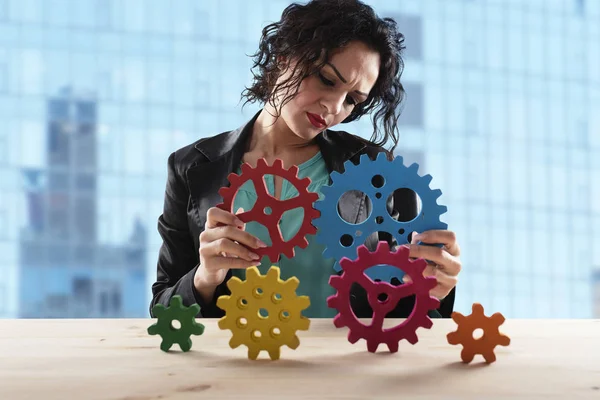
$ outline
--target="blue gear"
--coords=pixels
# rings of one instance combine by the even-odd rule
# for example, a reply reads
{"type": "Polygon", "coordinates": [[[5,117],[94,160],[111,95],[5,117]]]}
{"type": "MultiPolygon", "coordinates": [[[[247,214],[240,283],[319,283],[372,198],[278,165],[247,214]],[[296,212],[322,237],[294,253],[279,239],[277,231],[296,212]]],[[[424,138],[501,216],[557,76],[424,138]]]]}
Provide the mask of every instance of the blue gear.
{"type": "MultiPolygon", "coordinates": [[[[415,231],[420,233],[429,230],[440,230],[447,229],[447,224],[440,221],[440,216],[447,211],[447,206],[437,205],[437,200],[442,194],[441,189],[432,190],[429,186],[433,176],[427,175],[421,177],[418,173],[419,165],[415,163],[406,168],[400,155],[390,162],[382,151],[373,162],[366,154],[361,155],[359,165],[355,165],[349,160],[344,165],[344,173],[333,172],[331,176],[332,184],[322,187],[323,198],[314,203],[322,215],[312,221],[318,229],[315,239],[326,247],[323,254],[326,258],[334,258],[336,262],[334,268],[338,273],[341,269],[339,262],[343,257],[356,260],[358,248],[370,234],[380,231],[388,232],[394,237],[399,245],[407,244],[409,234],[415,231]],[[421,210],[417,217],[407,222],[400,222],[391,217],[387,210],[386,203],[388,197],[398,188],[407,188],[413,190],[421,199],[421,210]],[[355,225],[347,222],[339,215],[337,204],[343,193],[353,190],[360,190],[370,198],[372,205],[371,215],[364,221],[355,225]],[[384,185],[378,189],[372,183],[372,178],[378,174],[384,178],[384,185]],[[346,247],[340,243],[343,235],[349,235],[353,240],[352,244],[346,247]],[[377,224],[377,218],[381,223],[377,224]]],[[[389,281],[395,277],[401,280],[403,275],[398,268],[387,266],[377,266],[368,270],[367,275],[374,280],[389,281]]]]}

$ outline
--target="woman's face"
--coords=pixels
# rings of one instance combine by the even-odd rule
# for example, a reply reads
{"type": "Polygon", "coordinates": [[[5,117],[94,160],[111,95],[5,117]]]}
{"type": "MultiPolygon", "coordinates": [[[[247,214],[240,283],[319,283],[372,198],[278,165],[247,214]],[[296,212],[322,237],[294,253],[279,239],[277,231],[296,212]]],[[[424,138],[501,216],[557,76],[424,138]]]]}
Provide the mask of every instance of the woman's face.
{"type": "MultiPolygon", "coordinates": [[[[338,124],[347,118],[357,104],[365,101],[369,93],[375,84],[378,77],[380,62],[380,57],[379,53],[369,48],[361,42],[351,42],[344,48],[339,50],[332,55],[329,62],[319,71],[305,78],[301,83],[298,92],[294,98],[284,105],[281,111],[281,117],[291,132],[301,139],[311,140],[322,131],[338,124]],[[308,114],[316,115],[325,121],[325,125],[315,126],[308,114]]],[[[288,78],[293,68],[289,68],[279,79],[277,83],[288,78]]]]}

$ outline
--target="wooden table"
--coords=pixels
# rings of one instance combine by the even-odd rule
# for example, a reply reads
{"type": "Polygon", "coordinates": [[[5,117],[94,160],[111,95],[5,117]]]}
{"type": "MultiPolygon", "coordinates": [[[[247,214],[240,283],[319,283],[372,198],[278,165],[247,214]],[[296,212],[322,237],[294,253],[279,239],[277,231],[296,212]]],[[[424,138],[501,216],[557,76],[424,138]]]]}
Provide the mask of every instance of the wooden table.
{"type": "Polygon", "coordinates": [[[192,350],[184,354],[176,344],[168,354],[159,350],[161,336],[149,336],[145,329],[155,321],[148,319],[82,319],[78,320],[0,320],[0,400],[39,399],[81,400],[92,399],[239,399],[244,398],[267,399],[462,399],[600,399],[600,320],[506,320],[500,330],[512,339],[509,347],[496,347],[497,362],[487,365],[479,355],[471,364],[463,364],[460,359],[461,346],[450,346],[445,335],[457,327],[451,319],[437,320],[430,330],[418,329],[419,342],[414,346],[403,340],[397,353],[389,353],[383,344],[376,354],[368,353],[363,339],[352,346],[346,339],[347,328],[336,329],[330,320],[312,319],[310,331],[299,331],[300,346],[296,351],[283,346],[280,360],[272,362],[264,351],[255,362],[248,359],[245,345],[232,350],[228,345],[230,331],[219,330],[214,319],[197,320],[206,326],[204,336],[192,336],[192,350]]]}

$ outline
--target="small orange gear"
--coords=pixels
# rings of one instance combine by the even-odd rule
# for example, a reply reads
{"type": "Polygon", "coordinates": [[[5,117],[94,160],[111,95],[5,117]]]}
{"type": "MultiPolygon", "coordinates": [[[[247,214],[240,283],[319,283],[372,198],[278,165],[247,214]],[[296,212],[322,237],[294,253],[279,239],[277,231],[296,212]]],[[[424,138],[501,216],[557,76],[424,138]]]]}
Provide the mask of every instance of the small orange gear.
{"type": "Polygon", "coordinates": [[[449,344],[454,345],[462,344],[463,348],[461,355],[462,361],[469,364],[477,354],[482,355],[488,364],[496,361],[496,357],[494,353],[494,349],[497,345],[508,346],[511,338],[499,332],[499,326],[504,323],[505,318],[502,314],[498,312],[489,317],[485,316],[483,306],[477,302],[472,305],[472,315],[465,316],[458,312],[452,312],[452,319],[456,322],[458,326],[456,331],[447,334],[447,339],[449,344]],[[484,332],[482,337],[475,339],[473,335],[475,330],[480,328],[484,332]]]}

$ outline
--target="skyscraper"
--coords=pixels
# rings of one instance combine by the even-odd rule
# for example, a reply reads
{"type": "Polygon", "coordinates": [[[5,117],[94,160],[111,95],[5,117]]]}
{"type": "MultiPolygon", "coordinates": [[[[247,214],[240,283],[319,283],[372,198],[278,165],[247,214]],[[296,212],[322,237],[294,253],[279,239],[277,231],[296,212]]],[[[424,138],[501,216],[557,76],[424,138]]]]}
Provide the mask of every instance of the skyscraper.
{"type": "Polygon", "coordinates": [[[97,187],[96,144],[97,110],[95,97],[64,88],[58,95],[48,99],[47,116],[47,168],[43,170],[25,170],[29,222],[22,234],[21,246],[20,301],[20,317],[116,317],[124,315],[124,292],[139,292],[139,297],[144,303],[146,231],[140,223],[135,224],[128,243],[118,246],[108,246],[100,244],[97,239],[97,187]]]}

